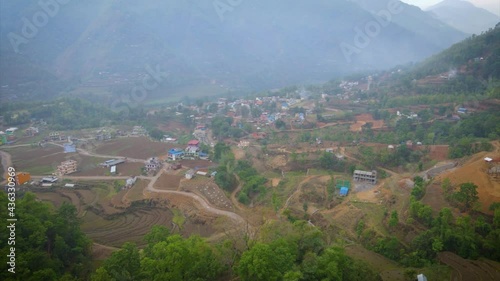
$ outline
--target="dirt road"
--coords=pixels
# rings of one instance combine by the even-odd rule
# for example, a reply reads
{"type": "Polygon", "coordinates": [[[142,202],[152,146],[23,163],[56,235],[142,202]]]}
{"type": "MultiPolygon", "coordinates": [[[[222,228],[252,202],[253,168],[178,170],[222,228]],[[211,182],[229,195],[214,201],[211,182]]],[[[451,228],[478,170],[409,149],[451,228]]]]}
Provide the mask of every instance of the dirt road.
{"type": "Polygon", "coordinates": [[[220,216],[225,216],[233,220],[239,225],[246,225],[247,221],[237,214],[232,212],[228,211],[221,210],[213,207],[203,198],[198,195],[191,193],[179,191],[166,190],[162,190],[154,188],[154,185],[158,178],[162,175],[165,170],[162,168],[158,174],[154,177],[149,179],[151,179],[146,189],[151,192],[171,194],[174,195],[189,197],[197,201],[202,208],[211,213],[220,216]]]}

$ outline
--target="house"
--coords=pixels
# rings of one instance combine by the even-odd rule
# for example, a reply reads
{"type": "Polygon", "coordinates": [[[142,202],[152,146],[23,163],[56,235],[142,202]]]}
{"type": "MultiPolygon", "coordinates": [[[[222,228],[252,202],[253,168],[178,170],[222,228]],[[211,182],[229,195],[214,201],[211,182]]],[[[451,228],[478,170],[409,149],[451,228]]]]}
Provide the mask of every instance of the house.
{"type": "Polygon", "coordinates": [[[186,149],[185,150],[185,155],[187,156],[194,157],[198,157],[200,150],[199,146],[200,142],[201,141],[196,140],[192,140],[188,142],[188,145],[186,149]]]}
{"type": "Polygon", "coordinates": [[[39,134],[39,129],[36,127],[29,127],[29,128],[25,130],[25,134],[28,136],[35,136],[39,134]]]}
{"type": "Polygon", "coordinates": [[[12,135],[19,129],[16,127],[12,127],[8,129],[4,132],[8,135],[12,135]]]}
{"type": "Polygon", "coordinates": [[[137,177],[132,177],[134,178],[128,178],[126,181],[126,183],[125,188],[131,188],[135,183],[137,179],[137,177]]]}
{"type": "Polygon", "coordinates": [[[201,160],[208,160],[209,158],[209,154],[204,152],[199,152],[199,153],[198,155],[201,160]]]}
{"type": "Polygon", "coordinates": [[[23,172],[20,172],[16,173],[16,181],[17,185],[21,185],[25,183],[30,181],[31,179],[30,173],[23,172]]]}
{"type": "Polygon", "coordinates": [[[68,160],[63,162],[57,167],[57,171],[56,174],[60,176],[61,176],[73,173],[77,171],[77,162],[74,160],[68,160]]]}
{"type": "Polygon", "coordinates": [[[168,156],[167,156],[169,160],[173,160],[174,161],[178,159],[182,159],[183,158],[185,153],[184,152],[183,150],[177,148],[173,148],[168,151],[168,156]]]}
{"type": "Polygon", "coordinates": [[[368,172],[368,171],[355,170],[353,174],[353,177],[355,181],[362,181],[367,182],[371,184],[376,184],[377,182],[377,172],[375,171],[368,172]]]}
{"type": "Polygon", "coordinates": [[[158,158],[154,157],[149,159],[145,162],[145,169],[147,173],[151,173],[152,172],[154,173],[158,171],[161,167],[161,162],[158,158]]]}
{"type": "Polygon", "coordinates": [[[466,108],[461,107],[461,109],[460,107],[457,111],[458,114],[466,114],[468,113],[468,109],[466,108]]]}
{"type": "Polygon", "coordinates": [[[57,141],[61,140],[61,136],[60,133],[56,132],[52,132],[50,133],[49,134],[49,138],[53,141],[57,141]]]}
{"type": "Polygon", "coordinates": [[[192,170],[187,171],[185,175],[185,178],[190,180],[191,179],[194,177],[195,173],[195,171],[191,169],[192,170]]]}

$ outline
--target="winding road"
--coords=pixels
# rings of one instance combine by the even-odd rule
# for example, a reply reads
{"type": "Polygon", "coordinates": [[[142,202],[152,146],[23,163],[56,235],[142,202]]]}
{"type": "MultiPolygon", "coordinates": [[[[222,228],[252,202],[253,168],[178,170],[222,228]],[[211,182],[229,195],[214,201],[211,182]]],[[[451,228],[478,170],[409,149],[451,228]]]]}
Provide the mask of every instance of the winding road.
{"type": "Polygon", "coordinates": [[[220,216],[225,216],[229,218],[235,222],[239,225],[246,225],[248,222],[244,218],[237,214],[233,212],[218,209],[212,206],[202,197],[196,194],[187,192],[167,190],[162,190],[154,188],[154,185],[160,176],[164,173],[165,169],[163,167],[158,174],[154,177],[150,178],[150,182],[146,188],[147,191],[152,192],[170,194],[181,196],[189,197],[193,199],[199,203],[202,208],[211,213],[220,216]]]}

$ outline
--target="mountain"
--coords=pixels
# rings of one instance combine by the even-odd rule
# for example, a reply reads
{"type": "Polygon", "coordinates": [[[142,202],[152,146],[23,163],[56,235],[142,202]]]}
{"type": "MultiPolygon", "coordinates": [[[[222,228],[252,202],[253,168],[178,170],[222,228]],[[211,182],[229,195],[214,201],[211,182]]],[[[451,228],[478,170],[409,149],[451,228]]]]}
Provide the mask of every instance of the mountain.
{"type": "Polygon", "coordinates": [[[474,6],[471,2],[460,0],[445,0],[437,4],[428,8],[427,10],[432,16],[455,28],[469,34],[479,34],[488,30],[489,29],[494,27],[500,21],[500,17],[484,9],[474,6]]]}
{"type": "MultiPolygon", "coordinates": [[[[215,85],[232,90],[254,90],[279,87],[299,83],[314,83],[358,71],[385,68],[425,58],[463,39],[466,35],[444,24],[417,8],[398,1],[377,1],[318,0],[305,2],[297,0],[253,1],[193,1],[157,0],[138,3],[126,0],[100,1],[95,0],[81,1],[48,0],[37,3],[27,0],[14,1],[0,0],[0,36],[0,60],[5,61],[22,61],[22,64],[0,64],[2,73],[9,73],[0,77],[0,85],[9,85],[11,91],[17,91],[16,85],[28,82],[37,83],[47,75],[68,86],[105,89],[113,93],[126,91],[148,78],[151,69],[161,72],[161,81],[155,89],[147,88],[156,95],[173,95],[178,88],[199,84],[199,89],[215,85]],[[41,6],[41,3],[52,3],[52,6],[41,6]]],[[[18,94],[28,96],[31,92],[26,89],[18,94]]]]}

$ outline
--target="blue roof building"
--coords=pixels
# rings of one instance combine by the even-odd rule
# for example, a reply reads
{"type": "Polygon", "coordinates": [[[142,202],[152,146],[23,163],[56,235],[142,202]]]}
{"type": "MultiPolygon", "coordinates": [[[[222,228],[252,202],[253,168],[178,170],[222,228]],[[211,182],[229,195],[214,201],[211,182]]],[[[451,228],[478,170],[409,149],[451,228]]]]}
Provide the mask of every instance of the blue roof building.
{"type": "Polygon", "coordinates": [[[350,188],[345,187],[341,187],[340,190],[340,196],[347,196],[349,189],[350,188]]]}
{"type": "Polygon", "coordinates": [[[168,151],[168,158],[175,161],[176,160],[183,157],[185,153],[183,150],[177,148],[173,148],[168,151]]]}
{"type": "Polygon", "coordinates": [[[65,145],[64,143],[64,153],[75,153],[76,151],[76,146],[74,144],[70,143],[66,143],[65,145]]]}

